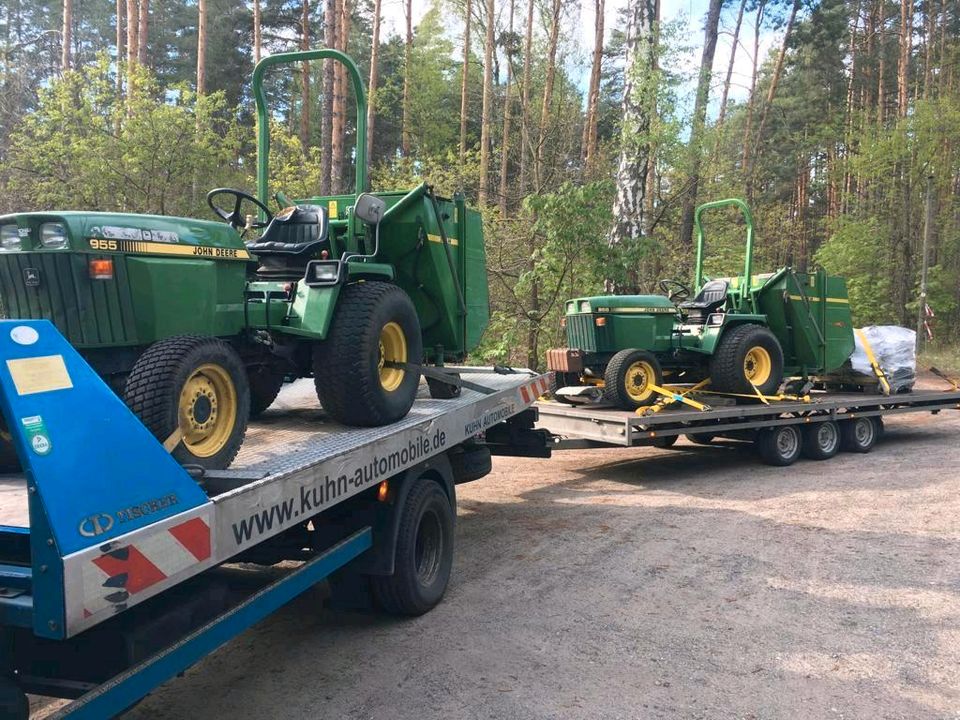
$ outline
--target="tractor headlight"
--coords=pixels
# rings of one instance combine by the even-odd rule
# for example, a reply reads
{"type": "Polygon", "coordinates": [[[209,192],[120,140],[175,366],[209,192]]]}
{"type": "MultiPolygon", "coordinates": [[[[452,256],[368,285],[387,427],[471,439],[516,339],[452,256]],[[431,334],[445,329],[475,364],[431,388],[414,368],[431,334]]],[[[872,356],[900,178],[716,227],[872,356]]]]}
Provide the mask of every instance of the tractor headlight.
{"type": "Polygon", "coordinates": [[[41,245],[45,248],[52,249],[59,249],[67,247],[67,238],[65,226],[61,223],[44,223],[40,228],[41,245]]]}
{"type": "Polygon", "coordinates": [[[313,260],[308,263],[305,275],[305,283],[309,286],[319,286],[334,285],[338,283],[340,279],[341,269],[341,262],[338,260],[327,261],[321,260],[313,260]]]}
{"type": "Polygon", "coordinates": [[[0,225],[0,250],[5,251],[17,251],[21,250],[21,242],[17,224],[0,225]]]}

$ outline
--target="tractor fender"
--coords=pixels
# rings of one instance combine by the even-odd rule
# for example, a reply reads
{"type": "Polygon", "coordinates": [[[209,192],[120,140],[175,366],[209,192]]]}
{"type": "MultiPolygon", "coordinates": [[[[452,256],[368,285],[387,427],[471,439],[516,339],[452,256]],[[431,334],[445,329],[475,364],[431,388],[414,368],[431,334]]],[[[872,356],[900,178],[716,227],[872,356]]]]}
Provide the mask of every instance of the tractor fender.
{"type": "Polygon", "coordinates": [[[311,287],[302,282],[297,284],[296,294],[290,304],[286,324],[270,329],[318,340],[326,338],[339,297],[342,285],[338,284],[325,286],[311,287]]]}
{"type": "Polygon", "coordinates": [[[699,351],[706,354],[711,355],[715,352],[721,338],[729,329],[746,324],[756,324],[765,327],[769,326],[767,315],[741,314],[729,314],[724,316],[723,324],[705,326],[700,337],[699,351]]]}

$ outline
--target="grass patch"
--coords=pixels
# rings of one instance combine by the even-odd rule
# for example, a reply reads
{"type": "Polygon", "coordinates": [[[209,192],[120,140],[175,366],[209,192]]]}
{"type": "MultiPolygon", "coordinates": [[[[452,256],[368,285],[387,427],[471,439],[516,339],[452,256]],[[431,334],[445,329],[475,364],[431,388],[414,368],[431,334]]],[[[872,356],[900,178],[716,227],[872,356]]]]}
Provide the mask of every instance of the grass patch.
{"type": "Polygon", "coordinates": [[[945,345],[932,344],[924,346],[918,357],[918,369],[926,369],[933,366],[946,373],[953,376],[960,375],[960,345],[945,345]]]}

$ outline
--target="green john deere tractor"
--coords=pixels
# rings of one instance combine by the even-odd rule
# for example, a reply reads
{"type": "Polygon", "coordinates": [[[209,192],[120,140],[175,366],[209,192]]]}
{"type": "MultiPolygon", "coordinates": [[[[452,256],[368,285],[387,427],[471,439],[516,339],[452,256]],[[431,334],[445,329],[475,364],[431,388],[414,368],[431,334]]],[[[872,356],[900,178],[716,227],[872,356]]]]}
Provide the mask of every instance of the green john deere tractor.
{"type": "Polygon", "coordinates": [[[694,293],[680,280],[661,280],[662,295],[588,296],[567,301],[564,318],[568,347],[547,351],[548,368],[557,373],[557,398],[573,402],[585,396],[631,410],[651,403],[659,396],[655,389],[667,377],[671,382],[694,383],[709,379],[712,390],[737,394],[773,394],[787,376],[817,376],[838,369],[854,350],[853,329],[844,278],[829,276],[821,269],[806,274],[787,267],[768,274],[752,275],[753,223],[749,208],[742,200],[732,199],[706,203],[696,209],[697,248],[694,293]],[[732,206],[741,210],[746,224],[746,247],[743,276],[709,279],[703,275],[704,237],[701,215],[706,210],[732,206]]]}
{"type": "MultiPolygon", "coordinates": [[[[333,419],[349,425],[374,426],[395,422],[408,413],[418,390],[422,363],[460,362],[478,343],[488,321],[488,297],[481,217],[465,207],[463,196],[440,198],[424,183],[412,189],[368,194],[367,190],[366,96],[358,69],[349,57],[331,49],[273,55],[259,62],[252,77],[258,122],[258,196],[227,188],[211,190],[206,199],[222,222],[133,214],[58,211],[18,213],[0,217],[0,294],[9,318],[49,318],[181,462],[215,470],[228,466],[240,448],[249,418],[269,408],[286,378],[313,377],[321,404],[333,419]],[[291,201],[276,192],[277,212],[270,211],[268,190],[269,116],[262,79],[269,67],[327,58],[343,63],[351,78],[356,99],[355,193],[291,201]]],[[[458,385],[429,377],[432,395],[454,397],[458,385]]]]}

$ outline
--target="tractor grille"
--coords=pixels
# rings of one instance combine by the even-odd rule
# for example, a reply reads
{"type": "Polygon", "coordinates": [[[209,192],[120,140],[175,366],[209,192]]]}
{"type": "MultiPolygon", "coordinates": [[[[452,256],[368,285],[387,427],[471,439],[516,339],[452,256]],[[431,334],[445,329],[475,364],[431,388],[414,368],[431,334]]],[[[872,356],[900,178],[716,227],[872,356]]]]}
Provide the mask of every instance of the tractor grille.
{"type": "Polygon", "coordinates": [[[566,316],[566,328],[569,347],[591,352],[595,352],[599,350],[597,346],[596,327],[594,323],[594,314],[575,314],[566,316]]]}
{"type": "Polygon", "coordinates": [[[115,276],[113,280],[93,281],[88,277],[88,259],[98,256],[58,252],[0,254],[0,297],[5,318],[49,319],[74,346],[133,344],[137,339],[126,268],[122,256],[113,256],[115,276]],[[35,284],[27,285],[28,275],[35,284]]]}

